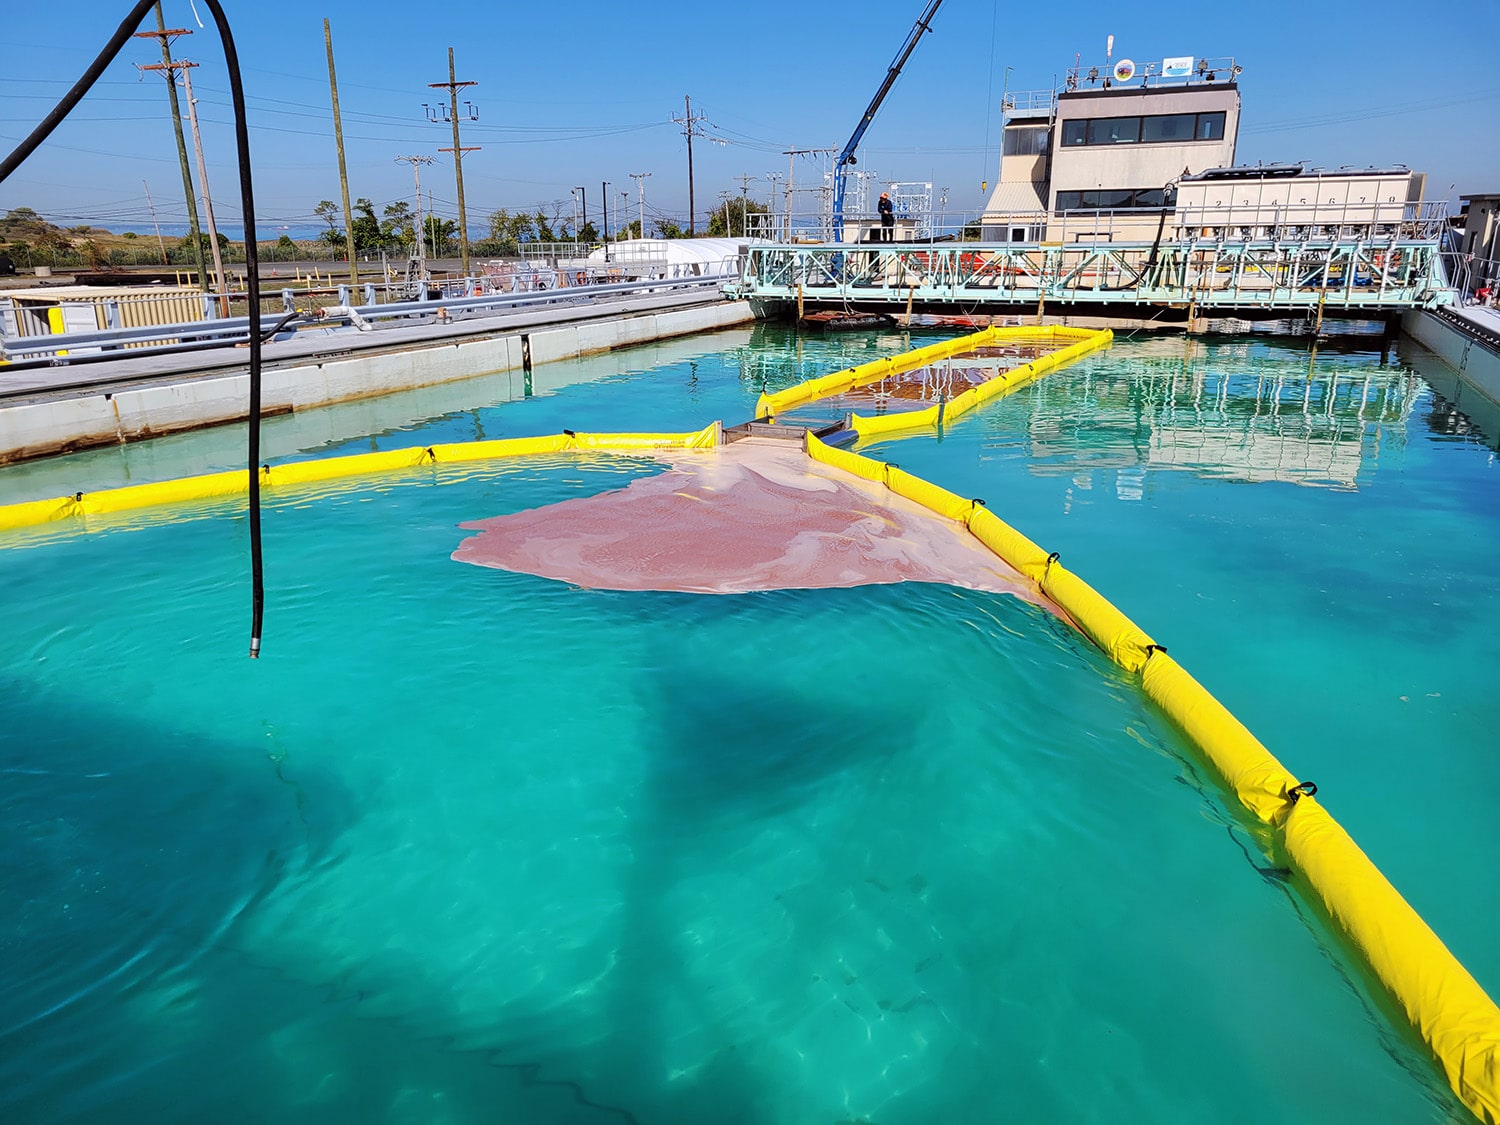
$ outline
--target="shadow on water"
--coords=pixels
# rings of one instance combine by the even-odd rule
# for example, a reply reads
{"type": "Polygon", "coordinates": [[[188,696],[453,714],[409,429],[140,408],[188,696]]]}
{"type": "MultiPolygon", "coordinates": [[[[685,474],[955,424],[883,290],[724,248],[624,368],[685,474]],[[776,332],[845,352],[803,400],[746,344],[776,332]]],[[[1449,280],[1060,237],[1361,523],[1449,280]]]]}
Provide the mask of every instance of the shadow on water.
{"type": "MultiPolygon", "coordinates": [[[[628,843],[634,859],[625,872],[617,960],[606,983],[610,1087],[637,1089],[630,1108],[640,1121],[760,1122],[784,1117],[786,1091],[778,1091],[757,1062],[777,1030],[761,1026],[754,1036],[728,1024],[726,989],[736,973],[728,952],[698,946],[701,935],[732,931],[739,916],[730,900],[745,850],[763,830],[782,825],[822,799],[826,785],[852,770],[879,773],[885,760],[910,749],[920,716],[884,708],[872,720],[867,698],[854,698],[841,683],[823,684],[815,674],[799,680],[769,678],[787,674],[703,660],[701,650],[662,634],[647,652],[651,671],[643,707],[648,755],[628,843]],[[715,888],[705,893],[683,894],[689,882],[715,888]]],[[[765,982],[789,998],[803,982],[789,980],[765,982]]],[[[804,846],[816,850],[816,835],[803,830],[804,846]]]]}
{"type": "MultiPolygon", "coordinates": [[[[354,796],[331,774],[301,765],[293,753],[153,725],[123,713],[45,694],[22,681],[0,680],[0,1068],[0,1121],[258,1121],[299,1122],[407,1120],[595,1122],[627,1116],[588,1103],[578,1087],[434,1038],[418,1038],[399,1020],[370,1017],[364,991],[336,978],[311,983],[244,953],[237,924],[279,890],[330,871],[344,859],[345,835],[358,819],[354,796]]],[[[408,978],[412,965],[375,965],[374,977],[408,978]]]]}
{"type": "Polygon", "coordinates": [[[159,726],[77,698],[49,694],[19,679],[0,679],[0,956],[6,967],[0,990],[0,1118],[46,1120],[83,1111],[117,1095],[98,1086],[123,1069],[146,1067],[152,1056],[141,1051],[143,999],[151,991],[189,978],[240,917],[279,884],[332,861],[339,839],[356,818],[350,796],[335,779],[269,760],[262,749],[159,726]]]}

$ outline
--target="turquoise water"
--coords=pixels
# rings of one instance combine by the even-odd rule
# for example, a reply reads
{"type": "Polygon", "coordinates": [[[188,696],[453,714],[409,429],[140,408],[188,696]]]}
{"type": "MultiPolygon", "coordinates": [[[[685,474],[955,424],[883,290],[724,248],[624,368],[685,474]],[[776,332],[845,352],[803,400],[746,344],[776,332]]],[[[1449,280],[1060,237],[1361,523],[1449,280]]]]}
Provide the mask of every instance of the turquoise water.
{"type": "MultiPolygon", "coordinates": [[[[0,542],[8,626],[1,634],[0,1116],[7,1120],[547,1121],[754,1122],[1467,1120],[1419,1047],[1368,998],[1359,973],[1261,856],[1220,792],[1124,677],[1056,620],[1011,598],[926,585],[712,597],[597,592],[450,562],[462,522],[619,487],[655,463],[596,456],[397,476],[273,498],[266,513],[266,656],[245,660],[249,610],[244,517],[232,506],[182,513],[200,518],[0,542]]],[[[1449,435],[1415,354],[1320,353],[1272,343],[1125,341],[945,430],[868,450],[990,505],[1131,613],[1301,775],[1493,995],[1500,990],[1496,921],[1492,660],[1500,521],[1493,453],[1476,434],[1449,435]]],[[[532,397],[477,380],[471,406],[427,416],[330,411],[309,450],[318,453],[572,429],[686,429],[747,416],[757,393],[903,345],[897,337],[803,341],[761,328],[668,351],[642,349],[539,370],[532,397]]],[[[196,436],[165,452],[108,451],[0,477],[13,496],[60,480],[143,476],[147,462],[234,463],[234,438],[196,436]]]]}

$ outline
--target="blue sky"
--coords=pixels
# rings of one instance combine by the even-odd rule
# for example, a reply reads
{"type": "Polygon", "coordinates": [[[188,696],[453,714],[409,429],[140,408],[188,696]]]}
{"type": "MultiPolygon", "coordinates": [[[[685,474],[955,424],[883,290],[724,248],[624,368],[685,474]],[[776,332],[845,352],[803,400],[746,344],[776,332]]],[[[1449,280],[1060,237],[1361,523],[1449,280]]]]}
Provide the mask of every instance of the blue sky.
{"type": "MultiPolygon", "coordinates": [[[[688,200],[685,142],[678,124],[685,94],[706,118],[693,148],[698,221],[748,174],[751,198],[767,198],[771,172],[787,175],[786,148],[842,147],[923,6],[918,0],[871,0],[839,5],[769,0],[751,5],[688,2],[417,5],[384,0],[316,5],[290,0],[222,0],[232,21],[249,97],[261,237],[283,225],[309,226],[318,200],[339,198],[321,20],[332,22],[352,196],[369,196],[378,206],[412,196],[412,174],[397,155],[436,155],[422,176],[439,212],[456,215],[450,126],[429,123],[421,106],[447,97],[426,83],[446,80],[450,45],[480,120],[464,124],[465,187],[471,226],[496,208],[573,207],[570,188],[586,186],[590,218],[597,218],[602,181],[609,181],[612,209],[628,191],[630,218],[638,211],[633,173],[644,173],[647,214],[685,219],[688,200]]],[[[995,0],[946,0],[860,148],[860,165],[886,179],[931,181],[952,214],[982,206],[981,181],[995,179],[1001,88],[1048,88],[1075,60],[1103,63],[1106,35],[1115,35],[1115,57],[1235,56],[1244,68],[1238,162],[1303,160],[1320,166],[1405,164],[1428,175],[1429,199],[1500,189],[1500,85],[1492,54],[1497,0],[1478,0],[1439,10],[1379,0],[1140,6],[1090,2],[997,6],[995,0]]],[[[0,210],[27,205],[62,223],[149,231],[145,180],[163,223],[185,216],[163,80],[132,65],[160,61],[153,40],[133,41],[71,118],[0,190],[0,210]]],[[[130,5],[124,0],[76,0],[63,4],[6,4],[0,32],[0,150],[10,151],[83,71],[130,5]]],[[[216,211],[223,227],[239,217],[228,83],[212,21],[200,32],[189,0],[164,0],[168,26],[195,29],[174,50],[203,65],[194,72],[216,211]]],[[[822,168],[801,157],[797,183],[816,183],[822,168]]]]}

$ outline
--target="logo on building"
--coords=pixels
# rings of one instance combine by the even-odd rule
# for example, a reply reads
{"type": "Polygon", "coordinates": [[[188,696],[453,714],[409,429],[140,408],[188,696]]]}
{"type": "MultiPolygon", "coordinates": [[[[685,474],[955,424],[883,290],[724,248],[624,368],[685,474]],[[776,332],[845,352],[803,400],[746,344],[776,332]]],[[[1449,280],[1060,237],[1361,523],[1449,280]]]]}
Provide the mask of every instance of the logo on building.
{"type": "Polygon", "coordinates": [[[1191,75],[1194,65],[1194,57],[1189,55],[1184,57],[1169,57],[1163,59],[1161,73],[1162,77],[1187,77],[1191,75]]]}
{"type": "Polygon", "coordinates": [[[1113,78],[1119,82],[1129,82],[1135,75],[1135,65],[1131,59],[1121,59],[1115,65],[1113,71],[1113,78]]]}

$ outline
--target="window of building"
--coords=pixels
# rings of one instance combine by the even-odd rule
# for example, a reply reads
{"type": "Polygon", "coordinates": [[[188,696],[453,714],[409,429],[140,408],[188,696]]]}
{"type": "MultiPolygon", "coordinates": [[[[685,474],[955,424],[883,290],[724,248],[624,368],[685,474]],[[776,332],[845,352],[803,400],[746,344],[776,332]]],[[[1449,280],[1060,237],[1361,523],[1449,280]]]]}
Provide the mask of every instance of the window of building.
{"type": "MultiPolygon", "coordinates": [[[[1065,147],[1092,146],[1139,143],[1185,144],[1203,141],[1219,141],[1224,138],[1227,115],[1223,110],[1209,113],[1074,119],[1065,120],[1062,124],[1061,144],[1065,147]]],[[[1007,155],[1009,151],[1009,138],[1007,134],[1007,155]]]]}
{"type": "Polygon", "coordinates": [[[1197,115],[1193,114],[1167,115],[1149,116],[1144,118],[1140,140],[1145,143],[1178,142],[1194,141],[1197,115]]]}
{"type": "Polygon", "coordinates": [[[1092,118],[1088,123],[1086,145],[1101,145],[1138,142],[1140,138],[1140,118],[1136,117],[1092,118]]]}
{"type": "Polygon", "coordinates": [[[1009,127],[1004,130],[1004,139],[1003,154],[1007,156],[1022,156],[1045,155],[1049,150],[1050,127],[1044,125],[1035,127],[1009,127]]]}
{"type": "Polygon", "coordinates": [[[1175,202],[1175,193],[1167,193],[1161,188],[1149,189],[1107,189],[1087,191],[1058,191],[1055,208],[1058,212],[1102,210],[1157,209],[1173,206],[1175,202]]]}

